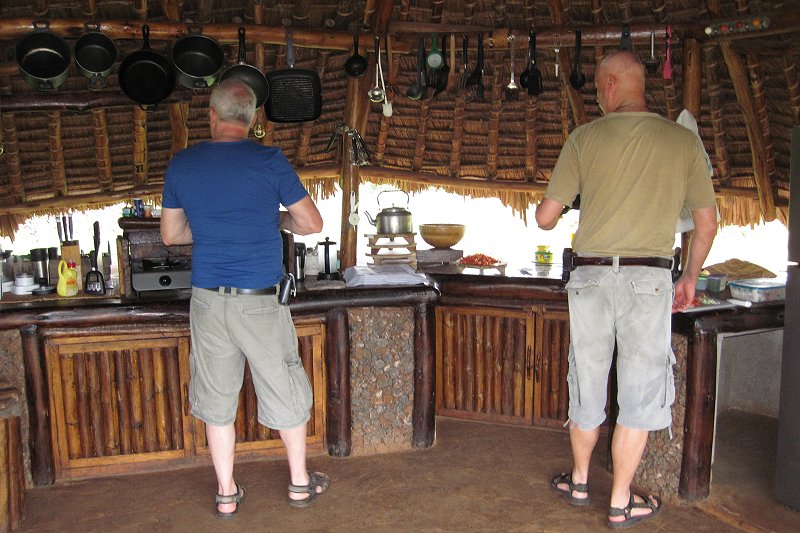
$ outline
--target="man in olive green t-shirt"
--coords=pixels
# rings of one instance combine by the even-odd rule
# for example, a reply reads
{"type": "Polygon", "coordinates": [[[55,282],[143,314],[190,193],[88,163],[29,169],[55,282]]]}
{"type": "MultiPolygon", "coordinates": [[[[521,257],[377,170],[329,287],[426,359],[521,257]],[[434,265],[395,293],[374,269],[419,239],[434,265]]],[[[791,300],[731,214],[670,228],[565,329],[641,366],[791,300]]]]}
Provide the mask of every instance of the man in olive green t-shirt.
{"type": "Polygon", "coordinates": [[[598,65],[594,76],[598,103],[605,116],[574,130],[562,149],[543,200],[536,209],[537,224],[545,231],[554,228],[563,210],[580,194],[580,219],[574,242],[575,268],[567,285],[571,334],[568,381],[570,393],[569,425],[574,464],[572,470],[553,477],[551,487],[573,505],[589,504],[588,472],[592,451],[599,437],[599,426],[605,419],[607,381],[613,353],[616,345],[619,413],[612,441],[613,480],[607,524],[612,528],[627,527],[654,517],[663,509],[660,497],[634,495],[629,488],[644,451],[649,432],[671,426],[671,405],[674,399],[673,356],[670,344],[671,313],[692,305],[695,283],[716,234],[716,211],[710,164],[698,137],[691,131],[648,111],[644,94],[645,76],[643,65],[635,54],[621,50],[608,53],[598,65]],[[682,276],[673,285],[670,268],[677,219],[683,207],[690,209],[695,228],[682,276]]]}

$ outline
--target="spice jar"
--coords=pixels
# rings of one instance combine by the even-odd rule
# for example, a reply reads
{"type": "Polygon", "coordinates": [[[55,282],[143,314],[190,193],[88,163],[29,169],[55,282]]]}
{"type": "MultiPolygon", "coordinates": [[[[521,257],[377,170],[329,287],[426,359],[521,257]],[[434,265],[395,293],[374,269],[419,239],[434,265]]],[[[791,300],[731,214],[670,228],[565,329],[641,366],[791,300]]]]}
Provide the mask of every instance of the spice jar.
{"type": "Polygon", "coordinates": [[[553,257],[552,253],[549,246],[545,245],[538,245],[535,254],[535,262],[540,263],[552,263],[553,257]]]}

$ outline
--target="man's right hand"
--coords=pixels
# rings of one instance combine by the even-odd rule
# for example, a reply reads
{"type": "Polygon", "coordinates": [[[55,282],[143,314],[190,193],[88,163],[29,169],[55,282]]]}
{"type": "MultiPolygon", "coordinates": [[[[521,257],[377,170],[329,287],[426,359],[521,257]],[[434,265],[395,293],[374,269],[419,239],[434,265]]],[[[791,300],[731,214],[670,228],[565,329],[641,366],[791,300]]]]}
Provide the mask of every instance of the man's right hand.
{"type": "Polygon", "coordinates": [[[674,288],[674,296],[672,308],[672,313],[680,312],[692,307],[693,305],[695,295],[696,279],[689,279],[686,275],[682,275],[675,283],[674,288]]]}

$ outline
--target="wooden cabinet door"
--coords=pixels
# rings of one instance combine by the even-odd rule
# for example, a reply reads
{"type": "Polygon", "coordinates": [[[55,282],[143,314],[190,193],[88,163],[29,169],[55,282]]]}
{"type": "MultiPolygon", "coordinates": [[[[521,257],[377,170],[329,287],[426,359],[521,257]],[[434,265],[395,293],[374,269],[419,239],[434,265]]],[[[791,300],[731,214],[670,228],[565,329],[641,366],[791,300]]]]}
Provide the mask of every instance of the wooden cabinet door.
{"type": "MultiPolygon", "coordinates": [[[[303,323],[298,319],[295,324],[298,340],[300,356],[312,386],[314,401],[307,430],[307,446],[310,453],[322,453],[324,441],[326,387],[324,361],[325,327],[323,323],[303,323]]],[[[236,452],[238,460],[273,453],[283,453],[283,445],[278,431],[265,427],[257,422],[257,402],[249,366],[245,365],[244,383],[239,398],[237,416],[235,421],[236,437],[236,452]]],[[[193,418],[196,452],[201,456],[209,453],[206,440],[204,423],[198,419],[193,418]]]]}
{"type": "Polygon", "coordinates": [[[569,394],[567,380],[569,348],[569,311],[558,311],[543,309],[536,314],[536,336],[534,362],[534,424],[555,427],[561,427],[568,417],[569,394]]]}
{"type": "Polygon", "coordinates": [[[48,375],[55,471],[57,479],[71,478],[127,472],[131,463],[139,463],[137,470],[147,469],[143,462],[175,461],[191,454],[191,437],[189,419],[182,396],[188,379],[188,360],[189,344],[188,331],[150,331],[133,331],[76,336],[75,332],[54,332],[45,336],[45,350],[48,375]]]}
{"type": "Polygon", "coordinates": [[[533,401],[532,356],[534,332],[534,321],[530,313],[490,308],[454,307],[436,307],[436,414],[456,417],[524,424],[531,424],[533,401]]]}

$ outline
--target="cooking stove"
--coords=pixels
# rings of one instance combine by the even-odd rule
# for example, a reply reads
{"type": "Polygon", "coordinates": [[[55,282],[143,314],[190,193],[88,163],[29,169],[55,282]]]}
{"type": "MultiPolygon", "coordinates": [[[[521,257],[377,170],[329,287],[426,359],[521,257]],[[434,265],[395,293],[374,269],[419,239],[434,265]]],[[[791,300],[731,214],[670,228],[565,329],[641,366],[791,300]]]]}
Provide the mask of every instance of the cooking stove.
{"type": "Polygon", "coordinates": [[[131,261],[131,279],[132,287],[136,292],[171,289],[185,289],[191,287],[191,257],[160,257],[154,258],[135,259],[131,261]]]}

